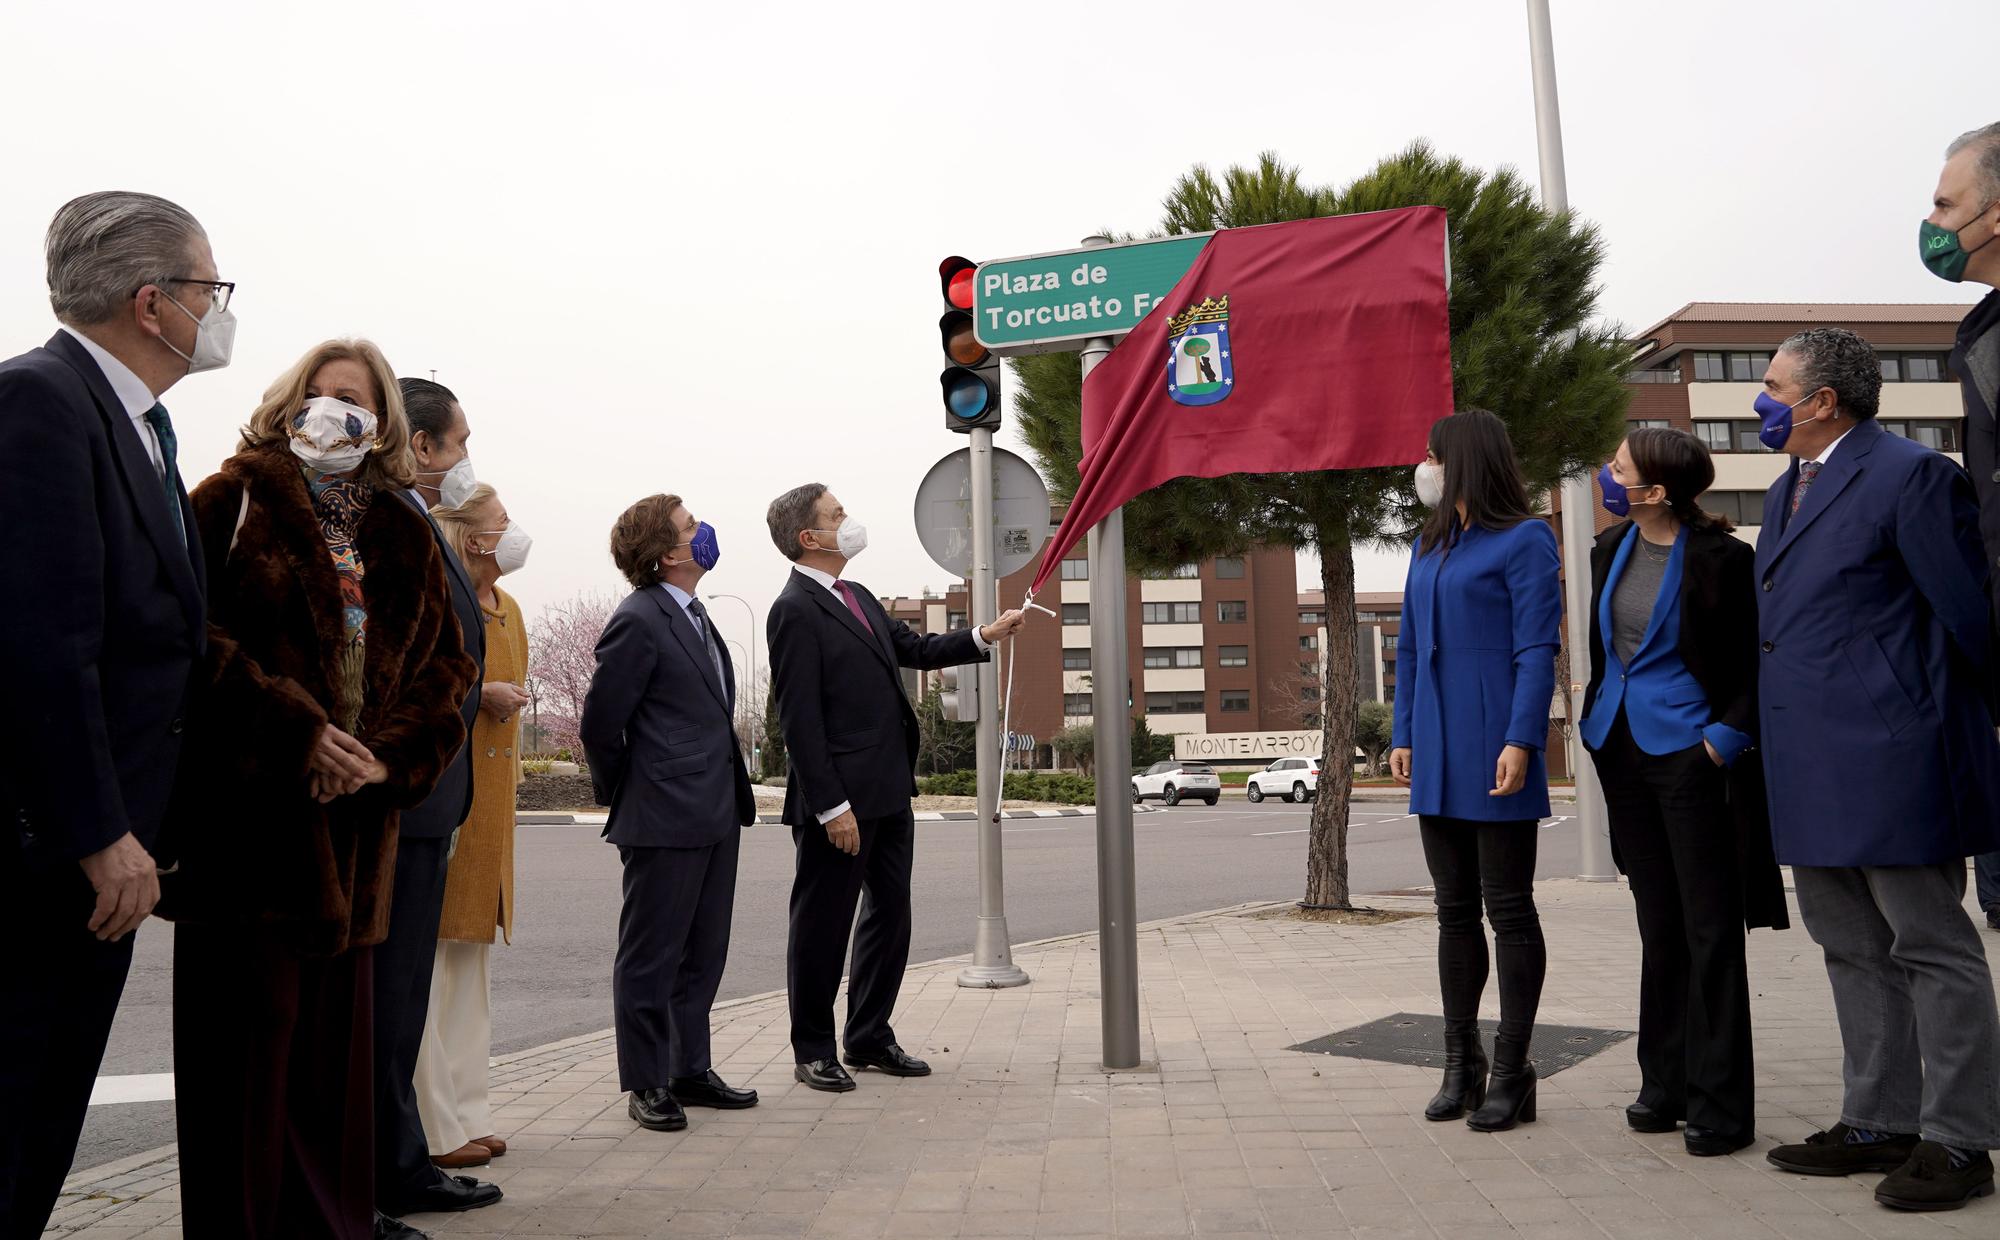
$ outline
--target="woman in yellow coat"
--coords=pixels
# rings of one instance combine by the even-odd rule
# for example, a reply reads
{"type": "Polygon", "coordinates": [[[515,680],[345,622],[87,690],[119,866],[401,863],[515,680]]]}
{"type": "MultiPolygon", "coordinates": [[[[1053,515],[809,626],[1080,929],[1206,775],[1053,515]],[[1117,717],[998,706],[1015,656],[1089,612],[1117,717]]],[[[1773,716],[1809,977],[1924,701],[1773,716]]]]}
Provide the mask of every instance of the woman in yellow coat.
{"type": "Polygon", "coordinates": [[[522,774],[519,743],[529,647],[519,604],[496,585],[500,577],[524,566],[531,540],[509,517],[492,486],[480,484],[457,507],[435,507],[431,513],[464,566],[478,594],[486,624],[486,676],[480,711],[471,734],[474,791],[469,815],[459,831],[449,868],[426,1028],[415,1075],[416,1100],[434,1162],[450,1168],[482,1165],[506,1151],[505,1141],[494,1133],[488,1098],[491,1016],[488,962],[497,933],[511,940],[516,792],[522,774]]]}

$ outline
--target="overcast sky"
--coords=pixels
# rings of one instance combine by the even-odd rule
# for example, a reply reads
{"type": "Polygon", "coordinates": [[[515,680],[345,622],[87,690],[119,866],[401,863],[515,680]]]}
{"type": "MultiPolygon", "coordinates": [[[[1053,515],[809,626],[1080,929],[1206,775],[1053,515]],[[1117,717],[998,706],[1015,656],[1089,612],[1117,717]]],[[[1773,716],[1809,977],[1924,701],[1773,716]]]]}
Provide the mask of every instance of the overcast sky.
{"type": "MultiPolygon", "coordinates": [[[[762,520],[771,496],[809,478],[828,483],[872,534],[854,577],[884,595],[945,583],[913,534],[912,489],[934,459],[964,442],[940,427],[935,263],[952,252],[978,259],[1060,248],[1099,228],[1148,230],[1174,177],[1199,161],[1219,168],[1273,149],[1315,182],[1342,182],[1419,136],[1475,164],[1538,175],[1524,5],[1515,0],[1410,0],[1388,5],[1247,2],[1179,9],[1150,3],[864,4],[164,4],[13,1],[0,10],[5,187],[0,199],[0,355],[25,350],[51,333],[40,243],[53,210],[86,190],[136,188],[172,197],[204,220],[241,321],[232,367],[186,380],[168,394],[190,486],[213,470],[266,384],[321,337],[364,333],[403,374],[436,375],[458,392],[472,421],[474,463],[536,539],[531,564],[507,582],[533,617],[545,603],[584,591],[623,592],[604,547],[611,520],[636,497],[672,489],[717,527],[724,557],[707,584],[763,609],[786,579],[762,520]]],[[[1988,55],[2000,42],[2000,11],[1988,0],[1872,4],[1846,0],[1685,0],[1669,6],[1555,0],[1554,21],[1571,202],[1606,232],[1603,313],[1637,331],[1692,300],[1972,301],[1919,267],[1914,240],[1948,139],[2000,116],[1988,55]]],[[[1370,557],[1360,588],[1400,588],[1400,561],[1370,557]]],[[[726,637],[748,635],[740,607],[715,609],[726,637]]]]}

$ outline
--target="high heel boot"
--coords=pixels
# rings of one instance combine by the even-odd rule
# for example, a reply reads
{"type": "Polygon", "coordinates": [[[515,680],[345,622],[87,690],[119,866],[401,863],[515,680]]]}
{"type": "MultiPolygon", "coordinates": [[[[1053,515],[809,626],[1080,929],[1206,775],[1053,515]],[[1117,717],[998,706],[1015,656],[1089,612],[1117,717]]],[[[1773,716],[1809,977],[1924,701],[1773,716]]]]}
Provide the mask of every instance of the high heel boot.
{"type": "Polygon", "coordinates": [[[1497,1039],[1485,1103],[1467,1119],[1468,1126],[1476,1131],[1491,1132],[1511,1130],[1519,1123],[1536,1121],[1536,1074],[1532,1063],[1526,1058],[1526,1042],[1497,1039]]]}
{"type": "Polygon", "coordinates": [[[1476,1019],[1446,1021],[1445,1034],[1446,1057],[1441,1087],[1424,1111],[1426,1121],[1439,1122],[1458,1118],[1480,1108],[1487,1096],[1488,1061],[1481,1045],[1476,1019]]]}

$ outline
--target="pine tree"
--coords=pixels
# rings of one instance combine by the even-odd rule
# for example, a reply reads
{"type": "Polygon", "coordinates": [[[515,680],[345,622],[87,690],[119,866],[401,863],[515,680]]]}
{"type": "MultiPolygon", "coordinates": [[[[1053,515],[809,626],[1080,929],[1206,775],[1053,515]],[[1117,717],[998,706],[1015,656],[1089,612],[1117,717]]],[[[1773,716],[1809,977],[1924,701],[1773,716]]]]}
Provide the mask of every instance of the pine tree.
{"type": "MultiPolygon", "coordinates": [[[[1418,142],[1342,188],[1309,188],[1271,153],[1252,168],[1232,167],[1219,178],[1200,165],[1179,179],[1165,201],[1164,232],[1174,234],[1427,204],[1447,209],[1451,275],[1450,327],[1456,408],[1485,407],[1505,418],[1531,487],[1545,489],[1602,464],[1622,433],[1630,350],[1618,325],[1595,318],[1603,244],[1594,226],[1544,210],[1515,171],[1482,172],[1418,142]]],[[[1405,468],[1176,479],[1127,503],[1125,525],[1128,568],[1162,569],[1267,543],[1314,548],[1320,556],[1328,629],[1323,702],[1357,701],[1353,550],[1357,545],[1405,548],[1419,516],[1405,468]]],[[[1073,354],[1016,359],[1018,425],[1057,495],[1074,494],[1080,455],[1080,370],[1073,354]]],[[[1356,718],[1353,710],[1322,711],[1322,774],[1312,816],[1304,903],[1325,907],[1351,907],[1346,844],[1356,718]]]]}

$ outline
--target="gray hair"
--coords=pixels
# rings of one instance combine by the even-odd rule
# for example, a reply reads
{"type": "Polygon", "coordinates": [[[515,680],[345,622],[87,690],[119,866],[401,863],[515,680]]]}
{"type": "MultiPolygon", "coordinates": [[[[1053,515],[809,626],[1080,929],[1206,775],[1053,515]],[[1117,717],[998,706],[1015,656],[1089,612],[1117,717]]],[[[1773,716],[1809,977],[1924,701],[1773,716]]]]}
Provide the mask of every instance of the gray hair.
{"type": "Polygon", "coordinates": [[[1962,134],[1949,145],[1945,158],[1950,159],[1966,148],[1975,145],[1980,148],[1976,166],[1982,195],[1988,200],[1987,205],[2000,197],[2000,121],[1962,134]]]}
{"type": "Polygon", "coordinates": [[[1806,395],[1825,387],[1835,391],[1839,408],[1860,421],[1876,417],[1883,375],[1874,348],[1859,334],[1839,327],[1816,327],[1797,333],[1780,344],[1779,352],[1795,356],[1798,378],[1806,395]]]}
{"type": "Polygon", "coordinates": [[[829,490],[824,484],[808,483],[788,491],[772,501],[767,511],[767,524],[772,538],[777,547],[791,561],[797,562],[804,553],[798,538],[799,532],[812,528],[818,503],[829,490]]]}
{"type": "Polygon", "coordinates": [[[140,288],[190,274],[186,269],[197,243],[207,237],[199,222],[183,208],[163,198],[137,192],[107,191],[83,195],[63,205],[50,224],[45,244],[50,301],[58,321],[75,326],[89,326],[109,321],[140,288]]]}

